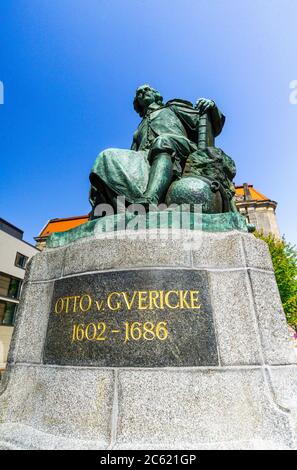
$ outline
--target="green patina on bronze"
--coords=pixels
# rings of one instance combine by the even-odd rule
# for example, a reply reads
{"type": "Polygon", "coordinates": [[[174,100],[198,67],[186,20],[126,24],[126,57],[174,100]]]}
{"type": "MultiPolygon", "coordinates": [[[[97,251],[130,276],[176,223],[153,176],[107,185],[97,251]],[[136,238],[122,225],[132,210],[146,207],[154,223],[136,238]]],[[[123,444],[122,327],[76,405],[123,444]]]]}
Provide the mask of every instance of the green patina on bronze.
{"type": "Polygon", "coordinates": [[[47,248],[54,248],[64,246],[81,239],[89,237],[97,237],[101,234],[124,230],[161,229],[177,229],[186,228],[190,230],[197,230],[209,232],[224,232],[233,230],[248,231],[248,227],[245,218],[237,212],[233,212],[213,214],[197,214],[193,212],[169,211],[167,216],[164,211],[157,211],[155,212],[150,212],[145,215],[140,216],[127,212],[124,214],[116,214],[113,216],[108,216],[95,219],[65,232],[53,233],[48,239],[46,244],[47,248]]]}
{"type": "Polygon", "coordinates": [[[90,174],[91,187],[90,200],[92,207],[91,220],[102,213],[96,208],[103,203],[110,204],[117,211],[116,196],[124,196],[127,204],[136,203],[143,204],[146,208],[151,204],[157,205],[164,202],[168,205],[175,203],[180,204],[184,203],[201,204],[203,213],[214,213],[231,212],[236,210],[233,199],[235,193],[232,181],[236,173],[235,162],[220,149],[215,147],[214,139],[222,130],[225,118],[213,101],[206,99],[199,99],[195,106],[188,101],[177,99],[171,100],[164,104],[161,94],[148,85],[137,88],[133,106],[142,119],[133,137],[131,150],[110,148],[100,153],[95,162],[90,174]]]}
{"type": "Polygon", "coordinates": [[[191,230],[214,231],[224,231],[235,230],[248,231],[253,229],[238,212],[234,201],[235,189],[232,181],[236,173],[235,162],[220,149],[215,146],[215,137],[219,135],[225,122],[225,117],[212,100],[201,98],[194,105],[188,101],[177,99],[171,100],[164,104],[161,94],[147,84],[137,88],[133,104],[135,110],[142,119],[133,137],[131,149],[108,148],[98,155],[90,174],[91,185],[89,198],[92,208],[89,222],[66,232],[53,234],[48,240],[47,247],[62,246],[82,238],[108,232],[121,231],[129,228],[133,230],[159,228],[187,228],[191,230]],[[126,209],[132,204],[141,204],[147,213],[140,216],[126,209]],[[179,215],[187,218],[187,225],[181,222],[179,215]],[[117,203],[119,196],[123,199],[122,204],[117,203]],[[175,209],[166,209],[175,204],[175,209]],[[187,204],[187,209],[182,208],[187,204]]]}

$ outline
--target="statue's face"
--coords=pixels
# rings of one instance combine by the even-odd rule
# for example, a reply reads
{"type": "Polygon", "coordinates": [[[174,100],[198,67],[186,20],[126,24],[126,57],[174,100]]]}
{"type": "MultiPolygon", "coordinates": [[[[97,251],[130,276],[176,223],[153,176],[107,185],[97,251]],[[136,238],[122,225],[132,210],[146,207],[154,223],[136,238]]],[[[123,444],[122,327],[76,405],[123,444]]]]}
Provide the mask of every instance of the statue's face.
{"type": "Polygon", "coordinates": [[[141,107],[146,108],[151,104],[155,102],[156,99],[156,95],[154,90],[148,85],[144,85],[140,87],[139,87],[136,92],[136,97],[141,107]]]}

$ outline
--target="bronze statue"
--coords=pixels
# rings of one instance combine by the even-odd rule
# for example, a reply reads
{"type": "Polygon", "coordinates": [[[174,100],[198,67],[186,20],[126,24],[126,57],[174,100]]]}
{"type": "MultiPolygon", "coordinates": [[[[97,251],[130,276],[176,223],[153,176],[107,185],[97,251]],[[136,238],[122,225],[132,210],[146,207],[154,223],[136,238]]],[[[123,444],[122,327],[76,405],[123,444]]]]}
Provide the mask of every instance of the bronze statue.
{"type": "Polygon", "coordinates": [[[236,210],[233,200],[234,188],[232,183],[236,170],[233,160],[220,149],[215,147],[214,139],[222,130],[225,119],[213,100],[199,99],[194,107],[191,102],[179,99],[173,99],[164,104],[161,94],[147,84],[137,88],[133,107],[142,119],[133,137],[131,150],[109,148],[100,153],[95,162],[90,175],[91,186],[90,197],[92,208],[91,218],[96,218],[96,206],[102,203],[109,203],[116,209],[115,201],[117,196],[124,196],[127,204],[142,204],[147,208],[151,205],[168,204],[201,204],[203,213],[218,213],[236,210]]]}

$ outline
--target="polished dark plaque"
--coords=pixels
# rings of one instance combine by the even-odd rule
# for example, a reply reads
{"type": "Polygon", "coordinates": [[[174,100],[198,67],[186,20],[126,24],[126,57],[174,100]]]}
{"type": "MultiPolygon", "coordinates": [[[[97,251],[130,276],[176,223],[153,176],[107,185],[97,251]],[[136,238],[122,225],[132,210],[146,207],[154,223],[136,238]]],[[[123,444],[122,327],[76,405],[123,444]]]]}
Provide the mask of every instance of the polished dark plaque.
{"type": "Polygon", "coordinates": [[[208,277],[206,271],[163,269],[124,271],[81,275],[55,281],[43,358],[46,364],[115,367],[162,367],[219,365],[210,298],[208,277]]]}

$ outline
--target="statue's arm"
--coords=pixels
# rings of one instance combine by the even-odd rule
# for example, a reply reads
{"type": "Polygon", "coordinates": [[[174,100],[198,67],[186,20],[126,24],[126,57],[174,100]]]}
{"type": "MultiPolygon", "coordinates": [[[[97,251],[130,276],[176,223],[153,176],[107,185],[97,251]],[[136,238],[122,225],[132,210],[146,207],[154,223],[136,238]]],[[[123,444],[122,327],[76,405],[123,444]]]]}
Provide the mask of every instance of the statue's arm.
{"type": "Polygon", "coordinates": [[[199,112],[192,107],[194,106],[182,106],[177,104],[177,100],[172,100],[172,106],[170,101],[170,106],[182,123],[187,133],[188,138],[197,144],[197,132],[199,120],[199,112]]]}
{"type": "Polygon", "coordinates": [[[133,139],[130,149],[133,150],[137,151],[138,149],[137,135],[137,131],[136,131],[133,136],[133,139]]]}
{"type": "Polygon", "coordinates": [[[206,99],[204,98],[200,98],[196,103],[195,107],[201,116],[202,115],[206,113],[207,113],[210,118],[212,125],[214,136],[215,137],[219,135],[222,130],[225,121],[225,117],[223,114],[219,109],[216,104],[213,100],[206,99]]]}

